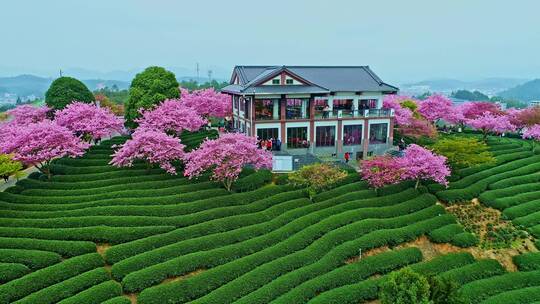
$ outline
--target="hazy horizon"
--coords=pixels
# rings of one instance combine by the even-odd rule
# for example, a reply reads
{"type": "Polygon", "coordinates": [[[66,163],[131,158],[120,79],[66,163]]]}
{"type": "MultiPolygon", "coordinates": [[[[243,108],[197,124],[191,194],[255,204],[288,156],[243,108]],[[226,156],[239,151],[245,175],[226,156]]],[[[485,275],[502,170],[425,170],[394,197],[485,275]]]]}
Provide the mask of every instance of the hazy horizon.
{"type": "Polygon", "coordinates": [[[41,76],[57,76],[59,69],[98,72],[111,75],[116,71],[138,71],[150,65],[173,67],[184,73],[177,76],[194,76],[196,62],[200,64],[200,76],[205,78],[208,69],[212,69],[214,78],[222,79],[228,77],[233,66],[238,64],[277,65],[368,65],[383,79],[390,82],[408,82],[438,78],[469,80],[497,77],[507,77],[528,79],[540,78],[540,24],[536,15],[540,8],[540,2],[528,0],[510,2],[481,0],[429,1],[425,0],[399,1],[294,1],[276,0],[258,4],[245,0],[233,0],[226,2],[200,1],[196,3],[170,0],[145,1],[141,0],[94,1],[84,2],[61,0],[43,1],[22,0],[1,3],[0,35],[3,46],[0,50],[0,76],[23,74],[35,74],[41,76]]]}

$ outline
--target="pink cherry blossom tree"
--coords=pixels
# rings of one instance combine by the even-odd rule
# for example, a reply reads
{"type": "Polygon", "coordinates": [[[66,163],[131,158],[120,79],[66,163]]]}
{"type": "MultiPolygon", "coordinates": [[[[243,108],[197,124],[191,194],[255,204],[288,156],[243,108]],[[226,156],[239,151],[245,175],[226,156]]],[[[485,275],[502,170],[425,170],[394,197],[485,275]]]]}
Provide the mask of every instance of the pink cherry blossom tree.
{"type": "Polygon", "coordinates": [[[110,164],[119,167],[132,167],[134,160],[144,160],[150,169],[152,165],[156,164],[170,174],[176,175],[176,169],[172,163],[174,161],[181,160],[184,156],[184,145],[176,138],[159,131],[143,129],[138,129],[133,133],[132,138],[125,142],[114,154],[110,164]]]}
{"type": "Polygon", "coordinates": [[[498,134],[514,131],[516,128],[512,123],[511,125],[510,118],[506,115],[496,115],[489,112],[485,112],[485,113],[473,119],[467,120],[467,124],[473,128],[482,132],[483,136],[483,140],[486,142],[487,136],[490,132],[498,134]]]}
{"type": "Polygon", "coordinates": [[[230,191],[233,183],[238,177],[243,167],[249,165],[257,169],[272,167],[272,153],[258,148],[256,138],[237,133],[227,133],[214,140],[205,140],[198,149],[186,154],[185,159],[186,164],[185,166],[184,175],[192,178],[200,175],[207,170],[212,170],[212,179],[222,182],[226,189],[230,191]]]}
{"type": "Polygon", "coordinates": [[[148,129],[161,131],[173,135],[179,135],[183,130],[196,131],[200,129],[203,125],[207,124],[207,120],[203,118],[192,108],[187,106],[185,103],[178,99],[168,99],[159,104],[157,107],[151,110],[142,111],[141,113],[142,117],[136,120],[140,129],[148,129]]]}
{"type": "Polygon", "coordinates": [[[396,160],[396,159],[390,156],[376,156],[370,159],[364,160],[361,163],[361,170],[360,172],[363,179],[367,181],[370,186],[376,189],[380,188],[384,186],[397,183],[401,181],[401,175],[404,170],[396,160]]]}
{"type": "Polygon", "coordinates": [[[490,102],[466,102],[460,105],[462,115],[466,119],[474,119],[478,117],[483,115],[484,113],[488,112],[494,115],[499,115],[503,114],[500,108],[497,104],[490,102]]]}
{"type": "Polygon", "coordinates": [[[398,126],[397,131],[403,136],[415,138],[426,137],[433,138],[437,136],[437,131],[434,125],[428,121],[424,119],[420,118],[412,118],[408,124],[398,126]]]}
{"type": "Polygon", "coordinates": [[[421,180],[432,180],[443,185],[447,186],[449,182],[445,179],[450,175],[450,170],[446,163],[446,157],[438,155],[427,149],[415,144],[410,144],[404,151],[404,156],[396,159],[397,165],[403,169],[401,176],[401,180],[416,180],[416,188],[418,187],[421,180]]]}
{"type": "Polygon", "coordinates": [[[30,105],[21,105],[11,110],[7,111],[8,117],[12,119],[8,122],[15,125],[28,125],[28,124],[40,122],[47,119],[47,117],[51,109],[46,106],[38,107],[30,105]]]}
{"type": "Polygon", "coordinates": [[[108,108],[97,107],[97,105],[80,102],[73,102],[63,109],[56,112],[55,115],[55,121],[58,125],[66,127],[77,135],[88,141],[93,139],[97,141],[106,136],[110,136],[116,132],[121,133],[123,132],[123,121],[112,113],[108,108]]]}
{"type": "Polygon", "coordinates": [[[536,124],[534,125],[526,128],[522,135],[522,138],[525,139],[532,139],[532,143],[533,145],[532,147],[534,151],[535,142],[538,141],[540,141],[540,124],[536,124]]]}
{"type": "Polygon", "coordinates": [[[452,115],[453,111],[453,105],[452,101],[448,98],[442,95],[438,94],[434,94],[419,103],[418,112],[425,118],[429,121],[433,123],[440,119],[448,120],[455,120],[455,117],[452,115]]]}
{"type": "Polygon", "coordinates": [[[51,173],[49,167],[52,160],[61,157],[75,157],[82,156],[89,145],[83,142],[68,129],[49,120],[45,120],[38,123],[35,123],[24,126],[12,126],[1,132],[0,133],[0,153],[13,154],[13,159],[21,162],[27,165],[35,165],[42,173],[47,174],[50,179],[51,173]]]}
{"type": "Polygon", "coordinates": [[[397,125],[406,125],[410,124],[410,123],[413,118],[413,113],[410,108],[406,108],[401,106],[401,102],[412,99],[410,97],[397,95],[386,95],[383,100],[383,108],[390,109],[394,109],[394,115],[397,125]]]}
{"type": "Polygon", "coordinates": [[[232,104],[230,96],[217,92],[212,88],[208,88],[210,89],[196,90],[191,93],[185,89],[181,89],[181,100],[185,105],[194,109],[200,115],[204,117],[224,117],[230,115],[232,111],[232,104]]]}

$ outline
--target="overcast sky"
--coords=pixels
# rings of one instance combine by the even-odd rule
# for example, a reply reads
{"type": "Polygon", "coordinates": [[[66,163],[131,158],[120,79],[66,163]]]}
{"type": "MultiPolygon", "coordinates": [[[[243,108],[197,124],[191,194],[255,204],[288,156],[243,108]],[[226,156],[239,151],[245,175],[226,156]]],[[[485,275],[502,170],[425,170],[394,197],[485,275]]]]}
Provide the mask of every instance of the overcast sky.
{"type": "Polygon", "coordinates": [[[205,0],[176,1],[170,0],[94,0],[83,1],[63,0],[0,0],[0,74],[36,73],[42,75],[51,75],[61,68],[80,68],[102,71],[141,69],[149,65],[157,65],[187,68],[194,75],[195,63],[199,62],[203,71],[212,67],[217,77],[226,77],[235,64],[341,65],[368,65],[386,81],[404,81],[448,77],[469,80],[487,77],[508,77],[531,78],[540,77],[540,0],[385,0],[264,0],[205,0]]]}

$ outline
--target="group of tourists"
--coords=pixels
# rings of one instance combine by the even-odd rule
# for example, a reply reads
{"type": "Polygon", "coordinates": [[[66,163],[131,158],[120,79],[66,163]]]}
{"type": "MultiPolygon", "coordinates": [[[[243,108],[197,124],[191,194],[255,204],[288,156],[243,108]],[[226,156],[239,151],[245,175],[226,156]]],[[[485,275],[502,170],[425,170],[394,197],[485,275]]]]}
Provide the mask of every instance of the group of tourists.
{"type": "Polygon", "coordinates": [[[264,140],[259,140],[258,143],[259,148],[266,150],[273,151],[280,151],[281,149],[281,140],[279,139],[271,138],[269,139],[264,140]]]}

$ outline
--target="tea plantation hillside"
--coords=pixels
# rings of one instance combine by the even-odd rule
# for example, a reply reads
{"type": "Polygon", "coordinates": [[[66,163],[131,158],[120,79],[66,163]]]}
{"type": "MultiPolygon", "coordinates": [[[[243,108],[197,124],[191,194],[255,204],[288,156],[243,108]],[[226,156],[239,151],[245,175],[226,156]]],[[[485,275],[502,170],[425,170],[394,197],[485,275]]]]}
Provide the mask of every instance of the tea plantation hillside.
{"type": "MultiPolygon", "coordinates": [[[[58,159],[51,168],[54,174],[50,181],[36,173],[0,195],[0,303],[142,303],[361,303],[378,299],[378,284],[392,271],[409,266],[418,273],[449,279],[457,283],[460,295],[466,303],[532,303],[540,300],[540,253],[526,253],[513,258],[518,271],[509,271],[496,260],[475,258],[468,247],[478,244],[477,237],[466,231],[439,201],[449,203],[478,198],[481,203],[503,210],[504,215],[526,228],[536,237],[540,233],[540,155],[535,154],[527,141],[491,138],[489,144],[497,159],[497,164],[465,169],[454,176],[447,190],[434,185],[414,189],[414,183],[403,183],[374,191],[353,172],[339,185],[310,199],[306,191],[289,185],[285,179],[273,177],[269,171],[245,170],[230,193],[204,176],[196,180],[166,174],[160,169],[146,169],[145,164],[136,164],[133,168],[119,169],[108,165],[113,145],[125,142],[125,138],[118,137],[95,146],[81,159],[58,159]],[[413,244],[420,237],[431,243],[454,248],[452,253],[431,256],[413,244]]],[[[193,133],[184,135],[182,142],[193,149],[208,133],[193,133]]]]}

